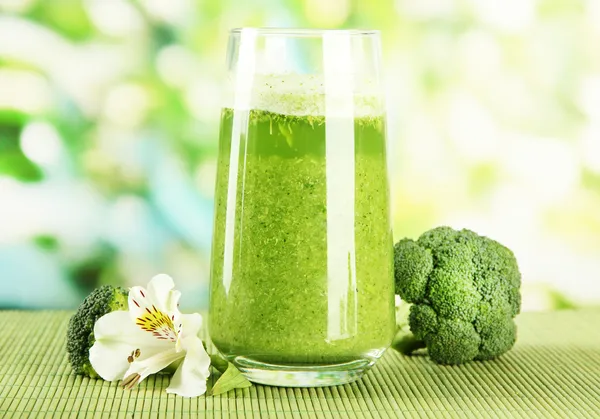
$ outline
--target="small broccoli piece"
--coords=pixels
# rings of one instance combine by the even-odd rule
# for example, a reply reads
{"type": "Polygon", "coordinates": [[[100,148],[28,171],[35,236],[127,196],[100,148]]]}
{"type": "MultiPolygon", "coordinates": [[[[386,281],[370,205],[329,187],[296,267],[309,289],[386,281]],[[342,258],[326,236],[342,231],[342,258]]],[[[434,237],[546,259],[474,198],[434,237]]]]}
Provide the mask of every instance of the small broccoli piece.
{"type": "Polygon", "coordinates": [[[86,297],[76,312],[70,319],[67,332],[67,346],[68,358],[75,373],[97,379],[98,375],[91,365],[89,359],[89,351],[95,341],[93,330],[95,324],[98,319],[108,313],[118,310],[126,310],[128,306],[128,291],[121,287],[116,287],[109,285],[105,285],[96,289],[86,297]]]}
{"type": "Polygon", "coordinates": [[[431,359],[440,364],[460,364],[474,359],[483,360],[495,358],[512,348],[516,340],[516,326],[513,319],[520,311],[520,289],[521,277],[515,257],[509,249],[497,242],[468,230],[457,231],[449,227],[438,227],[423,234],[417,241],[404,239],[395,244],[395,275],[396,291],[403,300],[413,304],[410,311],[409,322],[412,335],[404,335],[394,343],[394,347],[404,353],[409,354],[419,348],[426,347],[431,359]]]}

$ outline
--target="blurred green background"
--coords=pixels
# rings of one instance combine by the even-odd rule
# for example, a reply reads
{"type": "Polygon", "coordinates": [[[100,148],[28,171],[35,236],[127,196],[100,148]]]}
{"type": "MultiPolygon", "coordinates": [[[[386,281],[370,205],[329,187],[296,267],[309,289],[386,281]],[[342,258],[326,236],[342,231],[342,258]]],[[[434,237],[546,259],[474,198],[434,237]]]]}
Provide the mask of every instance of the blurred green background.
{"type": "Polygon", "coordinates": [[[370,28],[381,29],[388,92],[395,237],[414,236],[438,224],[467,227],[495,238],[515,250],[523,275],[523,310],[541,310],[600,304],[600,21],[599,0],[378,0],[260,0],[256,1],[210,0],[0,0],[0,308],[59,308],[76,306],[87,292],[101,284],[145,284],[154,273],[167,272],[183,292],[182,306],[206,307],[212,223],[212,204],[225,52],[229,28],[243,26],[370,28]]]}

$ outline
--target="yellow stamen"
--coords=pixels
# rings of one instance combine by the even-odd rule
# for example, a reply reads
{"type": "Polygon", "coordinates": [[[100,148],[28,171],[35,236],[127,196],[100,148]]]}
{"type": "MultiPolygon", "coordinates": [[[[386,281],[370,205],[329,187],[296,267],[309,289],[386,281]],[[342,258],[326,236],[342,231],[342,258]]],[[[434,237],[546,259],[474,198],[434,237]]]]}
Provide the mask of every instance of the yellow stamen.
{"type": "Polygon", "coordinates": [[[178,334],[173,323],[173,319],[163,312],[159,310],[154,306],[151,308],[146,308],[147,313],[145,313],[136,319],[136,324],[141,327],[142,330],[150,332],[158,339],[170,340],[174,342],[177,341],[178,334]]]}
{"type": "Polygon", "coordinates": [[[134,387],[140,382],[141,377],[142,376],[136,373],[135,373],[130,375],[123,380],[122,385],[125,388],[130,390],[134,387]]]}

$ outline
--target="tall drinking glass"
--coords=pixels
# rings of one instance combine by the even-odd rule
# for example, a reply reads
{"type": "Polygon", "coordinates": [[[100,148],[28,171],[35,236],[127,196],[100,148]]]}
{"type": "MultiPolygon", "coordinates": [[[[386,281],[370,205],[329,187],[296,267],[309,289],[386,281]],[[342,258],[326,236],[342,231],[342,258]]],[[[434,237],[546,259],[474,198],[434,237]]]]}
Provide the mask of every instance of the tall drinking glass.
{"type": "Polygon", "coordinates": [[[215,347],[253,382],[285,386],[316,386],[335,385],[354,381],[372,366],[390,344],[394,333],[393,255],[386,153],[385,120],[380,69],[380,42],[377,30],[232,29],[228,49],[229,93],[221,118],[210,292],[209,332],[215,347]]]}

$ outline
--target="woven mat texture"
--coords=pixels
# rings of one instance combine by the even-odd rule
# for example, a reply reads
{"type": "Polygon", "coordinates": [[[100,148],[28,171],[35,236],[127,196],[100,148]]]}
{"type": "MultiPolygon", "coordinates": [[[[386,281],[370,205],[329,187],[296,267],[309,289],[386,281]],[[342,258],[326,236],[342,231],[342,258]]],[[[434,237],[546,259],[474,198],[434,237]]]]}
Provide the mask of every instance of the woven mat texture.
{"type": "Polygon", "coordinates": [[[66,326],[72,312],[28,312],[6,311],[0,313],[0,418],[90,417],[97,418],[185,418],[189,417],[226,418],[364,418],[428,417],[455,418],[500,417],[581,418],[600,419],[600,309],[546,313],[526,313],[518,316],[519,340],[514,349],[497,360],[451,367],[435,365],[424,356],[405,357],[388,350],[378,364],[358,382],[343,386],[307,389],[270,387],[258,385],[219,396],[188,399],[166,394],[169,376],[150,377],[132,391],[123,390],[118,384],[83,378],[72,373],[64,350],[66,326]]]}

